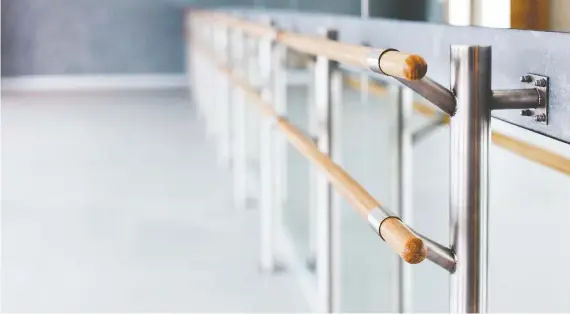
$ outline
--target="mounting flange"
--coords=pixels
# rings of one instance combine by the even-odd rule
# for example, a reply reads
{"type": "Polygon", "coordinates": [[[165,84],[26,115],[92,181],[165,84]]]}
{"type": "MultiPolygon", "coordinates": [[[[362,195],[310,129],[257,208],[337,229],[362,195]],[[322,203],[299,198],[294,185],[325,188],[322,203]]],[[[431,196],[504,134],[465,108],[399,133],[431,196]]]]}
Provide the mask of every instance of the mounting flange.
{"type": "Polygon", "coordinates": [[[539,94],[539,100],[540,106],[534,109],[526,109],[521,111],[521,115],[526,116],[532,117],[535,122],[540,123],[547,125],[548,124],[549,100],[549,77],[537,74],[529,73],[521,77],[521,81],[525,88],[533,88],[537,90],[539,94]]]}

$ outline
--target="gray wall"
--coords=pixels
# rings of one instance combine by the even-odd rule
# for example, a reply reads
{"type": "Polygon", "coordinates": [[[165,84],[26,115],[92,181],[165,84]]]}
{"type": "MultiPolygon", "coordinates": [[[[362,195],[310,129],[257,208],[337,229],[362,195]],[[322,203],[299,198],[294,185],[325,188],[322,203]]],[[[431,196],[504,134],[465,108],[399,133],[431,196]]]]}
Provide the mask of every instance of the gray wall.
{"type": "MultiPolygon", "coordinates": [[[[3,0],[2,5],[1,33],[2,47],[2,77],[29,75],[167,73],[180,73],[184,71],[182,31],[183,8],[189,6],[252,6],[355,15],[360,15],[360,1],[330,0],[3,0]]],[[[371,14],[375,16],[419,20],[423,19],[424,10],[406,10],[410,5],[423,7],[424,0],[371,0],[371,14]]]]}
{"type": "Polygon", "coordinates": [[[101,74],[120,73],[124,74],[143,73],[183,72],[183,61],[182,21],[183,11],[177,3],[159,0],[3,0],[2,5],[2,30],[1,34],[2,46],[2,76],[78,74],[101,74]]]}

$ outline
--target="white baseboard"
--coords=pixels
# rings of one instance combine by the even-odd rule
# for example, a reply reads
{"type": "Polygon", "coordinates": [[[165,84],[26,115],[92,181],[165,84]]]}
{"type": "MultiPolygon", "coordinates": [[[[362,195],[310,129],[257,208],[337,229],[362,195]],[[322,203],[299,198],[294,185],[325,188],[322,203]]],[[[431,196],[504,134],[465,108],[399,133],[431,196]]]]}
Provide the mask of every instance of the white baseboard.
{"type": "Polygon", "coordinates": [[[57,91],[113,89],[149,89],[178,88],[187,86],[189,82],[185,74],[137,74],[133,75],[39,75],[1,78],[1,91],[57,91]]]}

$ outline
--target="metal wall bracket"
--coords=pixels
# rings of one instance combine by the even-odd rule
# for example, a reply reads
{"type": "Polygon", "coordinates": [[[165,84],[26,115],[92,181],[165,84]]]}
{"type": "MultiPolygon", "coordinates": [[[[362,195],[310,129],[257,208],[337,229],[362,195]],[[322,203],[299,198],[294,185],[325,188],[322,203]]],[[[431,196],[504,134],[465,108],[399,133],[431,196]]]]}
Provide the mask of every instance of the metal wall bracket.
{"type": "Polygon", "coordinates": [[[533,88],[537,90],[539,94],[539,100],[540,106],[534,109],[525,109],[521,110],[521,115],[526,116],[532,117],[535,122],[540,123],[547,125],[548,124],[549,102],[549,78],[550,77],[531,73],[528,73],[520,78],[520,79],[525,88],[533,88]]]}

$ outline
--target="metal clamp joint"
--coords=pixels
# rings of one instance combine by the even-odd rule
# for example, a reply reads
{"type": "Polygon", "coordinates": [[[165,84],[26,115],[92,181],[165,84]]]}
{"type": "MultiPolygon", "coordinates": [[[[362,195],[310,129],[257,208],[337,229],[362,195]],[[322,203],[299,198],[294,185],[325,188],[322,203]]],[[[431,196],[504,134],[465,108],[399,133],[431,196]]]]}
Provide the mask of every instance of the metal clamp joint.
{"type": "Polygon", "coordinates": [[[394,52],[398,52],[399,50],[392,48],[388,48],[379,53],[375,51],[370,54],[366,60],[368,66],[371,71],[385,75],[390,76],[390,75],[385,73],[381,68],[380,65],[380,61],[383,55],[386,53],[396,51],[394,52]]]}
{"type": "Polygon", "coordinates": [[[380,228],[382,224],[386,219],[391,218],[396,218],[400,220],[401,220],[397,215],[390,211],[379,206],[380,207],[373,208],[369,213],[367,217],[367,219],[371,228],[383,239],[381,240],[385,240],[382,236],[380,230],[380,228]]]}

